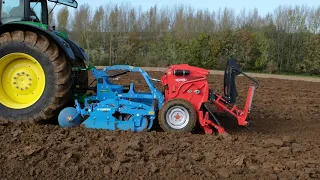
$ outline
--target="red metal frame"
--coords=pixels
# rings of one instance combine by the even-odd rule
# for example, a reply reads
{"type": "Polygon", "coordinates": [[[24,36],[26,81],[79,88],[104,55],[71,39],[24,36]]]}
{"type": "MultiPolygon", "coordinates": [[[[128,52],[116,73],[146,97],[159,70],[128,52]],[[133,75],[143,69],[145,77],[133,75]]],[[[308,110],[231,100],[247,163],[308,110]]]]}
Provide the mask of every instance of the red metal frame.
{"type": "Polygon", "coordinates": [[[238,122],[238,125],[242,126],[246,126],[248,123],[246,120],[251,108],[252,100],[255,88],[254,86],[250,86],[249,90],[248,91],[247,97],[244,109],[243,110],[237,109],[239,108],[235,105],[230,109],[226,106],[224,105],[229,103],[225,100],[224,100],[222,95],[219,95],[217,99],[214,102],[218,107],[220,111],[226,111],[230,114],[237,118],[238,122]]]}
{"type": "Polygon", "coordinates": [[[197,110],[201,108],[202,103],[208,101],[209,91],[209,86],[206,77],[209,73],[208,70],[196,67],[190,66],[187,64],[182,64],[178,65],[169,66],[167,72],[161,79],[162,84],[166,87],[165,92],[165,102],[171,99],[179,98],[184,99],[190,102],[194,107],[197,110]],[[178,76],[174,75],[174,70],[189,70],[191,73],[187,76],[178,76]],[[196,92],[197,90],[201,92],[198,95],[196,92]]]}
{"type": "MultiPolygon", "coordinates": [[[[197,112],[199,122],[206,134],[212,134],[213,132],[211,126],[217,130],[220,135],[226,132],[223,127],[220,126],[213,122],[209,117],[209,113],[201,110],[203,103],[207,102],[209,98],[209,85],[207,81],[208,70],[188,65],[189,64],[181,64],[179,65],[175,65],[169,66],[167,72],[161,79],[162,84],[165,86],[165,102],[171,99],[179,98],[184,99],[190,102],[194,107],[197,112]],[[178,76],[174,75],[175,70],[188,70],[191,74],[184,76],[178,76]]],[[[227,106],[231,105],[224,99],[222,95],[216,95],[216,99],[212,101],[218,108],[219,111],[225,111],[237,118],[239,125],[244,126],[248,124],[246,120],[251,108],[252,99],[255,87],[251,86],[249,89],[245,106],[243,110],[238,109],[235,104],[230,110],[227,106]]]]}
{"type": "Polygon", "coordinates": [[[218,132],[220,134],[226,133],[226,132],[223,127],[220,126],[216,124],[211,120],[209,118],[209,114],[207,111],[204,116],[203,114],[204,112],[200,110],[198,112],[198,117],[200,124],[203,128],[206,134],[212,134],[213,132],[213,130],[209,127],[211,126],[215,128],[218,132]]]}

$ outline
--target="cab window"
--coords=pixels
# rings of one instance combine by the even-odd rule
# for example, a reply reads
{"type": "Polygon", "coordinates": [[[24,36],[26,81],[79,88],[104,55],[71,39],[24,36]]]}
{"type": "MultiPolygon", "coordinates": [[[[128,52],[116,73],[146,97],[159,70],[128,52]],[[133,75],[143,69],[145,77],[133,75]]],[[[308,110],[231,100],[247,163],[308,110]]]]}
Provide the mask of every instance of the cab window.
{"type": "Polygon", "coordinates": [[[3,0],[2,4],[2,8],[1,17],[3,23],[14,21],[19,21],[23,19],[24,17],[24,0],[3,0]]]}
{"type": "Polygon", "coordinates": [[[30,16],[34,16],[36,19],[36,21],[40,22],[44,21],[42,19],[42,6],[41,2],[30,2],[30,16]]]}

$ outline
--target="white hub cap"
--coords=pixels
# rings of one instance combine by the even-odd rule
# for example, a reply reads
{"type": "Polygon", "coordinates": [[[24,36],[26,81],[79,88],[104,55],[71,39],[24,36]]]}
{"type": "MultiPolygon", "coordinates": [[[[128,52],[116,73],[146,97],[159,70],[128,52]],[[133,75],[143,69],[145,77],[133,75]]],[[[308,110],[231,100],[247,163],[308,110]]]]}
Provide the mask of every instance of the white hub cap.
{"type": "Polygon", "coordinates": [[[176,129],[183,129],[189,122],[189,113],[186,108],[185,108],[181,106],[174,106],[167,111],[166,116],[166,121],[171,128],[176,129]]]}

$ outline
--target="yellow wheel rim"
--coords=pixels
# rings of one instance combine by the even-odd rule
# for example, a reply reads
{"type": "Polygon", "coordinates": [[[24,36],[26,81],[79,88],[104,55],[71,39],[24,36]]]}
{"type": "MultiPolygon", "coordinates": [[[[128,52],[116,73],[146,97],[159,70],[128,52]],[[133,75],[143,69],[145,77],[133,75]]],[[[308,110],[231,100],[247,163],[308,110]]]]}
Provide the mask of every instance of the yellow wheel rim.
{"type": "Polygon", "coordinates": [[[12,53],[0,58],[0,103],[9,108],[16,109],[21,109],[26,108],[31,106],[39,100],[43,93],[45,88],[45,74],[43,68],[37,60],[31,56],[23,53],[12,53]]]}

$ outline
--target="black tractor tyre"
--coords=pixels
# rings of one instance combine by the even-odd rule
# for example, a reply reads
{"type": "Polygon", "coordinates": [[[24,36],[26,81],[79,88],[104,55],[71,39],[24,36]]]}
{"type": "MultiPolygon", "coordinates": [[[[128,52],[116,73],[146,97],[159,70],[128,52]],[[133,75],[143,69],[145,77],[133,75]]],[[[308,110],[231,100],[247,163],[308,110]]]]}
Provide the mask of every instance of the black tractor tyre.
{"type": "MultiPolygon", "coordinates": [[[[14,109],[0,104],[0,121],[18,123],[39,123],[37,122],[48,120],[53,117],[58,115],[63,106],[69,102],[72,96],[71,95],[72,80],[71,75],[71,68],[63,51],[61,51],[55,43],[39,33],[18,30],[11,32],[7,32],[0,35],[0,59],[4,56],[11,53],[22,53],[30,55],[38,61],[42,68],[45,74],[45,87],[40,99],[30,106],[23,109],[14,109]]],[[[0,84],[1,82],[1,77],[0,78],[0,84]]]]}
{"type": "Polygon", "coordinates": [[[184,133],[192,132],[196,125],[198,120],[197,113],[195,109],[191,103],[183,99],[174,99],[167,101],[162,107],[159,112],[158,118],[159,124],[162,129],[167,132],[184,133]],[[168,114],[169,116],[170,112],[177,112],[185,113],[188,117],[186,121],[188,121],[182,125],[178,128],[173,127],[174,125],[169,123],[168,114]]]}

